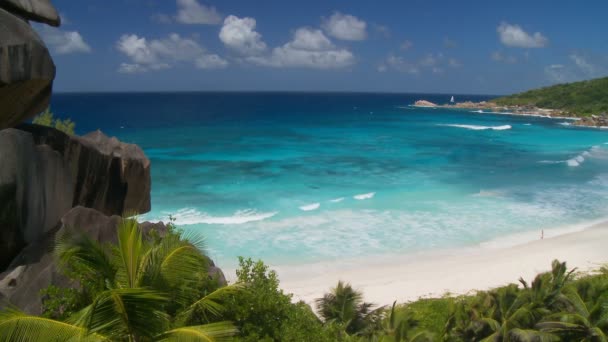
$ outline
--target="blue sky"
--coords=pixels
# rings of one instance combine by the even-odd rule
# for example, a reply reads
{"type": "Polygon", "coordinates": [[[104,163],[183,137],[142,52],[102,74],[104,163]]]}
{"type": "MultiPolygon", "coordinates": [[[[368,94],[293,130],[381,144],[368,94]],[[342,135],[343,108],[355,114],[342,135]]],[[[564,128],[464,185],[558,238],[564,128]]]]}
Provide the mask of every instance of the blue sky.
{"type": "Polygon", "coordinates": [[[54,0],[64,22],[59,30],[35,23],[35,28],[47,43],[57,66],[56,91],[145,91],[234,90],[420,92],[504,94],[556,83],[608,76],[608,29],[605,19],[608,8],[606,1],[372,1],[301,1],[113,0],[54,0]]]}

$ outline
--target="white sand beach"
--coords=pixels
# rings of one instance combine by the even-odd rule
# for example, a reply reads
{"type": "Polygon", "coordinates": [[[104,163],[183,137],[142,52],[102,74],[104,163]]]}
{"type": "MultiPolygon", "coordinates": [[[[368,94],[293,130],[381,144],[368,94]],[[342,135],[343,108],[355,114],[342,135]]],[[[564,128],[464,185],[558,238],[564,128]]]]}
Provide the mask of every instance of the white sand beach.
{"type": "MultiPolygon", "coordinates": [[[[387,256],[380,258],[301,266],[275,267],[281,280],[281,286],[286,292],[294,294],[294,300],[301,300],[313,305],[314,299],[319,298],[340,280],[348,281],[356,288],[363,291],[365,300],[381,305],[391,304],[395,300],[402,302],[414,300],[420,297],[437,297],[446,293],[461,294],[476,290],[483,290],[516,282],[521,277],[530,282],[537,273],[549,270],[552,259],[565,260],[570,268],[576,267],[582,271],[597,269],[608,261],[608,222],[600,222],[592,225],[585,229],[570,229],[567,233],[555,236],[565,230],[545,231],[545,237],[541,240],[539,231],[536,240],[517,244],[520,238],[507,237],[503,243],[490,242],[477,247],[449,251],[431,252],[402,256],[387,256]]],[[[531,238],[528,233],[523,237],[531,238]]]]}

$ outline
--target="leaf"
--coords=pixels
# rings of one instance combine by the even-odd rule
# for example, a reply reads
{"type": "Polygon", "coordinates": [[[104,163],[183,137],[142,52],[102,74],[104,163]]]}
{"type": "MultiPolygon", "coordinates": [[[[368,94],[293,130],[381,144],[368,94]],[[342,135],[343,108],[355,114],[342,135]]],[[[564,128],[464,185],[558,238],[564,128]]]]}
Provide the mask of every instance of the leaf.
{"type": "Polygon", "coordinates": [[[118,229],[118,243],[117,254],[118,262],[121,266],[117,275],[117,280],[121,283],[122,287],[127,287],[131,288],[138,287],[143,276],[142,268],[147,260],[143,257],[147,254],[147,249],[143,240],[141,231],[136,220],[132,219],[122,219],[118,229]]]}
{"type": "Polygon", "coordinates": [[[155,291],[141,288],[114,289],[105,291],[97,296],[92,304],[86,307],[69,320],[74,324],[83,327],[91,331],[115,338],[122,336],[144,336],[151,337],[165,329],[168,325],[168,317],[162,312],[163,306],[168,301],[165,296],[155,291]]]}
{"type": "Polygon", "coordinates": [[[233,337],[238,331],[231,322],[219,322],[204,325],[194,326],[189,326],[175,329],[162,333],[156,337],[156,341],[174,341],[185,342],[194,341],[192,342],[205,341],[212,342],[231,341],[233,337]]]}
{"type": "Polygon", "coordinates": [[[559,337],[549,333],[528,329],[522,329],[516,328],[510,330],[508,335],[511,342],[547,342],[560,341],[559,337]]]}
{"type": "Polygon", "coordinates": [[[195,302],[191,305],[179,315],[178,320],[183,324],[189,324],[193,319],[194,315],[198,312],[200,312],[204,315],[209,315],[213,317],[220,317],[226,308],[220,303],[226,299],[226,297],[234,295],[245,290],[245,285],[241,283],[238,283],[220,288],[195,302]]]}
{"type": "Polygon", "coordinates": [[[0,312],[0,341],[7,341],[23,342],[32,341],[50,341],[49,337],[53,337],[52,341],[80,341],[84,342],[103,341],[109,341],[111,340],[99,334],[91,334],[85,329],[75,325],[41,317],[27,315],[15,309],[7,309],[0,312]]]}
{"type": "Polygon", "coordinates": [[[59,261],[59,266],[65,271],[74,273],[82,279],[100,280],[113,282],[116,274],[116,269],[106,251],[100,244],[84,234],[76,234],[67,229],[57,235],[55,243],[55,248],[54,253],[59,261]]]}

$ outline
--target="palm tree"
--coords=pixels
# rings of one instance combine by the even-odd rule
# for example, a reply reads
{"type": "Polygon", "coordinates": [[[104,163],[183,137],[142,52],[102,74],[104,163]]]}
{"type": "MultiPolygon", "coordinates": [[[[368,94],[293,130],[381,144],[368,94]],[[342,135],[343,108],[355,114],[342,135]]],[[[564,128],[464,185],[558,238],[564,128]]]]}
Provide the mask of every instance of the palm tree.
{"type": "Polygon", "coordinates": [[[205,293],[207,260],[201,251],[202,239],[183,239],[179,233],[171,233],[156,241],[144,238],[136,220],[123,219],[119,225],[116,245],[102,245],[84,235],[68,231],[58,236],[55,252],[61,266],[68,274],[77,275],[89,304],[64,322],[26,315],[16,310],[8,310],[0,314],[0,340],[37,340],[36,336],[59,336],[56,340],[79,340],[146,341],[205,338],[209,341],[222,340],[236,333],[234,326],[228,322],[209,323],[220,318],[224,308],[222,304],[223,299],[243,289],[243,285],[237,284],[219,289],[211,293],[205,293]]]}
{"type": "Polygon", "coordinates": [[[561,337],[565,340],[572,341],[604,342],[608,340],[608,299],[605,284],[603,284],[603,294],[589,296],[586,301],[583,295],[573,286],[564,290],[564,296],[570,301],[572,312],[561,312],[549,316],[543,321],[536,325],[537,329],[555,334],[561,337]]]}
{"type": "Polygon", "coordinates": [[[476,298],[478,302],[476,306],[481,308],[479,317],[472,319],[468,325],[463,329],[463,335],[474,341],[552,341],[556,339],[553,335],[544,332],[540,332],[533,329],[535,323],[541,319],[546,310],[531,303],[528,296],[520,292],[516,284],[513,284],[487,292],[480,293],[476,298]]]}
{"type": "Polygon", "coordinates": [[[398,313],[396,311],[396,301],[394,301],[386,319],[379,340],[383,342],[430,342],[435,341],[434,335],[428,331],[418,329],[419,322],[415,319],[407,315],[403,317],[398,317],[398,313]]]}
{"type": "Polygon", "coordinates": [[[325,294],[322,298],[318,298],[316,302],[319,314],[326,323],[336,324],[344,326],[344,330],[349,334],[355,334],[360,333],[367,327],[369,322],[377,315],[380,314],[378,310],[370,310],[375,305],[363,301],[362,293],[353,289],[350,284],[339,281],[336,287],[331,289],[331,292],[325,294]]]}

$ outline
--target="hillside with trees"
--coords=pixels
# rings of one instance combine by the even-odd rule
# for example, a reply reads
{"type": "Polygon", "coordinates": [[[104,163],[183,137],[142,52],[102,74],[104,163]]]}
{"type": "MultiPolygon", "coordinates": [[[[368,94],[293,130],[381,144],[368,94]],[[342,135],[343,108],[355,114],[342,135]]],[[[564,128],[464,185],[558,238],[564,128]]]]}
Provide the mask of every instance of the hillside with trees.
{"type": "Polygon", "coordinates": [[[496,104],[506,106],[530,106],[543,108],[560,110],[571,115],[582,116],[597,115],[608,112],[608,77],[578,82],[561,84],[532,90],[491,100],[496,104]]]}

